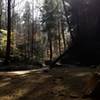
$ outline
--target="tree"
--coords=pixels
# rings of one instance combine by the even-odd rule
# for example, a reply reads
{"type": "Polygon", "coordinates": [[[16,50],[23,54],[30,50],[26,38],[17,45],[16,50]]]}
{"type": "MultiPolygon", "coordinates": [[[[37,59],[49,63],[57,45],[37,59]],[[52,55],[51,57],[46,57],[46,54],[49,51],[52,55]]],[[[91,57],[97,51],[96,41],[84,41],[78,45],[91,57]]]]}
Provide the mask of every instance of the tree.
{"type": "Polygon", "coordinates": [[[6,49],[5,62],[3,63],[8,64],[9,63],[10,57],[11,43],[11,0],[8,0],[8,20],[7,33],[7,44],[6,49]]]}
{"type": "Polygon", "coordinates": [[[57,11],[57,1],[51,0],[45,0],[43,8],[42,17],[43,26],[43,30],[45,33],[46,31],[48,35],[48,39],[50,54],[50,60],[52,60],[53,56],[53,37],[54,37],[56,33],[55,34],[56,30],[55,32],[56,28],[57,22],[57,15],[56,17],[57,11]]]}
{"type": "Polygon", "coordinates": [[[31,55],[33,59],[33,47],[34,39],[35,29],[34,25],[35,27],[34,18],[34,0],[32,2],[32,22],[31,27],[32,25],[31,37],[31,55]]]}
{"type": "MultiPolygon", "coordinates": [[[[23,15],[24,27],[24,32],[26,40],[25,38],[26,46],[26,50],[24,51],[28,53],[27,54],[26,56],[29,58],[30,56],[30,48],[31,50],[30,45],[31,42],[30,39],[31,34],[30,36],[31,31],[30,27],[31,23],[31,18],[30,7],[30,3],[27,1],[25,4],[25,11],[23,15]]],[[[26,54],[26,53],[25,53],[25,54],[26,54]]]]}
{"type": "Polygon", "coordinates": [[[3,5],[3,0],[1,0],[0,3],[0,30],[1,28],[2,19],[2,15],[3,5]]]}
{"type": "Polygon", "coordinates": [[[71,40],[69,48],[59,57],[55,60],[53,64],[59,60],[61,60],[65,63],[68,63],[69,59],[71,61],[77,62],[81,64],[91,65],[92,64],[99,64],[99,59],[98,59],[100,55],[100,37],[100,28],[98,27],[100,24],[100,13],[99,9],[100,1],[98,0],[94,0],[90,1],[90,0],[85,1],[77,0],[62,0],[63,2],[64,8],[66,19],[68,26],[71,37],[71,40]]]}
{"type": "Polygon", "coordinates": [[[11,19],[11,26],[13,32],[16,24],[16,16],[17,14],[15,12],[15,8],[14,10],[15,6],[15,0],[13,0],[11,4],[12,7],[11,12],[11,17],[12,21],[11,19]]]}
{"type": "MultiPolygon", "coordinates": [[[[67,25],[66,18],[64,10],[63,3],[61,0],[59,0],[57,1],[58,5],[57,9],[58,9],[57,13],[56,13],[58,17],[57,19],[59,20],[57,20],[58,26],[58,30],[57,28],[58,32],[58,34],[59,40],[58,38],[59,44],[59,52],[61,56],[62,50],[61,51],[62,47],[61,44],[62,46],[61,41],[62,39],[63,41],[63,50],[67,49],[66,48],[66,40],[67,42],[65,35],[65,30],[66,30],[68,26],[67,25]]],[[[67,33],[67,32],[66,31],[66,33],[67,33]]]]}

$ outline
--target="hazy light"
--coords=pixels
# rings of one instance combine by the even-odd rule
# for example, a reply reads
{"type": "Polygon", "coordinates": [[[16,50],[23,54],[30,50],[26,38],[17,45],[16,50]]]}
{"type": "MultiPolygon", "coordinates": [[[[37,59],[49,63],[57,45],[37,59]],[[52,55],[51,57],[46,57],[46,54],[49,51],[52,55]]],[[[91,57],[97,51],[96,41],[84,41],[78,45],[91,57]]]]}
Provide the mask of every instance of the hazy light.
{"type": "Polygon", "coordinates": [[[25,6],[25,3],[28,1],[30,3],[31,11],[32,13],[32,5],[34,8],[34,16],[35,18],[39,16],[40,13],[39,8],[40,7],[43,5],[44,0],[16,0],[15,3],[16,3],[15,6],[16,4],[15,9],[20,15],[21,16],[22,16],[25,9],[24,10],[25,6]],[[37,16],[37,14],[38,14],[38,15],[37,16]]]}

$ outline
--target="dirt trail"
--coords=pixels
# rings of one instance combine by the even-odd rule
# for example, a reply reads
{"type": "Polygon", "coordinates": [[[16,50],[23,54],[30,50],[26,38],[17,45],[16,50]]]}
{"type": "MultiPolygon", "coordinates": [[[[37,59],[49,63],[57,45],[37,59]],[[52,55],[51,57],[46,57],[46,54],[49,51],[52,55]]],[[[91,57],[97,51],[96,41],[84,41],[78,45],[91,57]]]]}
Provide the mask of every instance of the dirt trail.
{"type": "Polygon", "coordinates": [[[89,71],[91,70],[90,69],[74,68],[55,68],[53,69],[48,71],[44,71],[44,69],[33,70],[29,71],[13,72],[1,72],[0,75],[0,100],[48,100],[46,99],[51,100],[92,100],[88,98],[84,99],[80,97],[82,93],[83,83],[83,77],[89,74],[89,73],[94,70],[89,71]]]}

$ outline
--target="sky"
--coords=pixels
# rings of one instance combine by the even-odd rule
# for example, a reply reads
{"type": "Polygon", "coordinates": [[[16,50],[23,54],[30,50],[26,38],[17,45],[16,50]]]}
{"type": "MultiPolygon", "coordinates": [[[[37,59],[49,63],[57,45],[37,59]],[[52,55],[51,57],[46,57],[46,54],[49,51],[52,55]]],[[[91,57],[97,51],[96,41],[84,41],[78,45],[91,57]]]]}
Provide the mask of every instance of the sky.
{"type": "Polygon", "coordinates": [[[34,10],[35,8],[34,14],[35,12],[35,18],[37,15],[37,11],[39,15],[39,13],[40,13],[38,8],[36,7],[42,6],[44,0],[15,0],[16,5],[15,3],[16,6],[15,9],[18,13],[23,14],[24,10],[25,4],[26,1],[30,2],[31,9],[33,4],[34,6],[34,10]]]}

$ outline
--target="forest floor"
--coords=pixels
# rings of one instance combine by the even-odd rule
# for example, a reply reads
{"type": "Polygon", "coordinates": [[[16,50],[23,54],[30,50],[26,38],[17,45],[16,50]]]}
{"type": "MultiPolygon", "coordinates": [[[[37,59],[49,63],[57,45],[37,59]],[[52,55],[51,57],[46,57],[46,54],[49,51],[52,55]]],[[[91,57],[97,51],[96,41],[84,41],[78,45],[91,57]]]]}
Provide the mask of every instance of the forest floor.
{"type": "Polygon", "coordinates": [[[97,69],[100,73],[100,69],[90,68],[86,68],[80,67],[82,68],[77,67],[67,68],[63,67],[65,68],[54,68],[48,71],[46,70],[36,70],[26,71],[8,72],[0,72],[0,100],[94,100],[90,98],[82,98],[84,85],[84,81],[89,74],[96,71],[97,69]]]}

